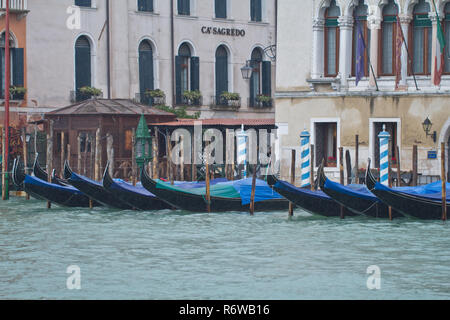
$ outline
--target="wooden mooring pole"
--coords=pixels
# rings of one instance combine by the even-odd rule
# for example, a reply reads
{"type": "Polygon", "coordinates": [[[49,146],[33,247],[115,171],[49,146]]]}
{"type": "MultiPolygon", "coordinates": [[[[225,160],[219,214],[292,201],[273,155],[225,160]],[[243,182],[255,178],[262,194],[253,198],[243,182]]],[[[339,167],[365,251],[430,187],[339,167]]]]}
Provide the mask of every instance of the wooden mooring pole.
{"type": "MultiPolygon", "coordinates": [[[[48,182],[51,183],[52,181],[53,161],[53,120],[49,120],[48,125],[49,123],[49,126],[47,136],[47,168],[48,182]]],[[[47,200],[47,208],[50,209],[51,207],[51,202],[47,200]]]]}
{"type": "MultiPolygon", "coordinates": [[[[339,147],[339,164],[340,180],[340,184],[343,185],[344,185],[344,163],[343,165],[344,159],[344,154],[343,147],[339,147]]],[[[342,205],[340,205],[340,218],[343,219],[345,218],[344,210],[344,206],[342,205]]]]}
{"type": "MultiPolygon", "coordinates": [[[[22,132],[23,148],[24,166],[25,174],[28,174],[28,169],[27,171],[28,165],[28,151],[26,137],[26,128],[24,127],[22,132]]],[[[30,200],[30,196],[27,192],[26,195],[26,200],[30,200]]]]}
{"type": "Polygon", "coordinates": [[[310,185],[312,191],[316,190],[315,189],[314,169],[315,159],[314,149],[314,145],[312,143],[310,146],[310,185]]]}
{"type": "Polygon", "coordinates": [[[206,162],[205,178],[206,186],[206,200],[207,212],[210,213],[211,211],[211,207],[210,188],[210,176],[208,160],[206,162]]]}
{"type": "Polygon", "coordinates": [[[442,191],[442,220],[445,221],[447,220],[447,216],[446,195],[446,186],[445,157],[445,144],[443,141],[441,144],[441,171],[442,191]]]}
{"type": "Polygon", "coordinates": [[[131,161],[132,167],[132,182],[133,186],[136,186],[136,175],[137,171],[136,158],[136,153],[135,149],[136,147],[136,143],[135,128],[132,128],[132,157],[131,161]]]}
{"type": "Polygon", "coordinates": [[[6,150],[5,145],[5,128],[2,128],[2,170],[2,200],[7,200],[6,193],[7,188],[6,184],[5,173],[6,171],[5,166],[6,162],[4,161],[6,152],[4,151],[6,150]]]}
{"type": "MultiPolygon", "coordinates": [[[[392,179],[391,181],[392,175],[392,170],[391,172],[392,164],[392,150],[391,152],[392,145],[392,141],[393,140],[389,139],[388,148],[388,187],[391,188],[392,186],[392,179]]],[[[390,205],[388,208],[389,220],[392,221],[392,208],[390,205]]],[[[380,176],[381,174],[381,169],[380,171],[380,176]]]]}
{"type": "Polygon", "coordinates": [[[401,170],[400,159],[400,155],[399,146],[397,145],[395,149],[395,156],[397,163],[396,161],[397,173],[397,187],[400,187],[401,185],[401,170]]]}
{"type": "MultiPolygon", "coordinates": [[[[295,171],[296,155],[296,151],[294,148],[291,152],[291,162],[290,183],[293,185],[295,185],[295,171]]],[[[294,208],[294,204],[291,202],[289,202],[289,211],[288,216],[291,217],[293,216],[294,208]]]]}
{"type": "Polygon", "coordinates": [[[254,215],[255,207],[255,191],[256,187],[257,165],[253,165],[253,169],[252,184],[251,194],[250,203],[250,215],[254,215]]]}
{"type": "Polygon", "coordinates": [[[412,178],[412,186],[417,186],[418,182],[418,149],[417,145],[415,145],[413,146],[412,165],[412,171],[413,169],[412,178]]]}
{"type": "Polygon", "coordinates": [[[62,130],[61,135],[60,141],[61,143],[61,149],[60,158],[61,156],[60,163],[60,176],[63,177],[64,175],[64,169],[65,151],[65,134],[62,130]]]}
{"type": "Polygon", "coordinates": [[[358,184],[359,184],[359,135],[355,135],[355,183],[358,184]]]}

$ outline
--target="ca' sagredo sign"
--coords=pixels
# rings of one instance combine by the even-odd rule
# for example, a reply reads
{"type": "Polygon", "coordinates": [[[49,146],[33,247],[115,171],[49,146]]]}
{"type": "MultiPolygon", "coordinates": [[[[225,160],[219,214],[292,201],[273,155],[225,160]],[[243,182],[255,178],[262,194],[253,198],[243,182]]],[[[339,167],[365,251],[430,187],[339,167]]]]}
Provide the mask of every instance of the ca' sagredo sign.
{"type": "Polygon", "coordinates": [[[246,33],[245,34],[245,30],[242,29],[226,28],[211,27],[203,26],[200,31],[204,34],[222,35],[227,36],[240,37],[244,37],[246,33]]]}

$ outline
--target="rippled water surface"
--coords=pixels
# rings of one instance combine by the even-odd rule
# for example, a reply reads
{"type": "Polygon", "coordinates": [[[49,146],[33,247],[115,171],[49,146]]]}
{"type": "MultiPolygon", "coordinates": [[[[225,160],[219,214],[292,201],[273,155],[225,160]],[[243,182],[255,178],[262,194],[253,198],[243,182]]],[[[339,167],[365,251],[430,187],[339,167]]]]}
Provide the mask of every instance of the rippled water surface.
{"type": "Polygon", "coordinates": [[[259,213],[252,217],[245,213],[229,213],[195,214],[177,211],[142,212],[116,211],[102,208],[92,209],[68,209],[55,206],[47,211],[45,202],[12,197],[9,202],[0,202],[0,299],[260,299],[450,299],[449,223],[401,219],[392,222],[367,218],[322,218],[297,210],[293,219],[287,219],[287,212],[259,213]],[[68,277],[67,266],[78,265],[81,271],[81,290],[67,290],[66,283],[68,277]],[[381,271],[381,290],[368,290],[367,285],[367,267],[377,265],[381,271]]]}

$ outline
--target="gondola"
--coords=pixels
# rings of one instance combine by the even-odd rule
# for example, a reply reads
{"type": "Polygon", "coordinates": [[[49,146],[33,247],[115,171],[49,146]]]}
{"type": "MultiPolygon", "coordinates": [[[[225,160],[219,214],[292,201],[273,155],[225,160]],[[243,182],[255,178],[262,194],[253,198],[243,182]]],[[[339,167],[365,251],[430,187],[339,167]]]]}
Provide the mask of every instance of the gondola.
{"type": "Polygon", "coordinates": [[[102,183],[90,179],[81,175],[74,173],[70,167],[67,161],[65,161],[64,166],[64,178],[73,186],[81,191],[85,194],[90,198],[100,203],[105,206],[112,208],[119,209],[133,209],[133,207],[117,198],[115,195],[104,188],[102,183]]]}
{"type": "Polygon", "coordinates": [[[322,191],[318,190],[312,190],[308,188],[299,188],[287,182],[280,180],[273,175],[268,177],[268,184],[272,186],[274,190],[297,206],[312,214],[328,217],[336,217],[341,216],[341,212],[345,216],[356,216],[357,214],[342,206],[322,191]]]}
{"type": "MultiPolygon", "coordinates": [[[[36,154],[36,155],[33,167],[33,172],[34,176],[42,180],[47,181],[48,181],[48,173],[40,167],[38,160],[38,154],[36,154]]],[[[53,170],[51,178],[51,183],[63,186],[68,186],[68,183],[62,179],[56,176],[55,170],[53,170]]]]}
{"type": "MultiPolygon", "coordinates": [[[[154,180],[150,178],[145,170],[141,170],[141,182],[144,188],[155,195],[159,198],[177,209],[195,212],[207,212],[208,210],[205,193],[205,188],[196,188],[188,189],[171,185],[160,180],[154,180]]],[[[211,187],[210,207],[210,211],[213,212],[239,211],[240,212],[249,210],[249,204],[244,204],[240,194],[234,189],[233,185],[234,181],[230,181],[217,184],[211,187]]],[[[255,212],[264,211],[286,210],[288,207],[288,201],[282,199],[279,195],[271,199],[259,201],[255,201],[255,212]]]]}
{"type": "MultiPolygon", "coordinates": [[[[366,184],[368,189],[382,201],[387,205],[408,216],[416,218],[429,220],[442,218],[442,194],[440,190],[441,186],[441,182],[436,182],[425,186],[417,187],[401,187],[393,189],[385,186],[377,182],[370,170],[370,158],[368,162],[368,167],[366,171],[366,184]]],[[[450,184],[447,182],[447,194],[446,201],[447,213],[450,209],[450,184]]]]}
{"type": "MultiPolygon", "coordinates": [[[[34,198],[41,200],[46,200],[65,207],[90,207],[89,198],[83,193],[77,189],[71,186],[64,186],[50,183],[36,177],[25,174],[16,160],[13,166],[13,180],[15,184],[23,186],[24,191],[34,198]]],[[[92,206],[99,206],[100,204],[96,202],[93,202],[92,206]]]]}
{"type": "Polygon", "coordinates": [[[109,171],[109,162],[105,169],[103,177],[103,184],[104,188],[122,202],[126,203],[132,207],[137,210],[154,210],[169,209],[173,207],[161,200],[144,188],[139,184],[135,186],[124,181],[119,180],[115,180],[110,176],[109,171]]]}
{"type": "MultiPolygon", "coordinates": [[[[345,186],[341,184],[332,181],[327,178],[325,174],[322,165],[318,173],[318,178],[320,189],[334,200],[348,209],[357,214],[363,214],[367,216],[379,218],[389,218],[389,210],[387,205],[386,205],[379,199],[369,191],[365,185],[354,184],[345,186]]],[[[403,217],[405,216],[396,210],[392,210],[392,217],[395,218],[403,217]]]]}

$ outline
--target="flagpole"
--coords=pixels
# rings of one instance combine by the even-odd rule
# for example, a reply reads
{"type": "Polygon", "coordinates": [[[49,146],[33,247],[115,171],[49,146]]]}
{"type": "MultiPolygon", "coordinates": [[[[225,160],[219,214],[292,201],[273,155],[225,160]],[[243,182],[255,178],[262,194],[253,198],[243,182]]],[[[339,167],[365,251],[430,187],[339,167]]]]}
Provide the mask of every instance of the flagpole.
{"type": "MultiPolygon", "coordinates": [[[[375,73],[374,72],[373,66],[372,66],[370,57],[370,53],[367,53],[366,51],[368,61],[372,74],[373,75],[376,87],[376,91],[379,91],[379,89],[375,73]]],[[[358,26],[357,27],[362,39],[364,46],[364,47],[367,51],[367,48],[364,36],[362,33],[362,31],[359,24],[359,21],[357,21],[358,26]]]]}
{"type": "Polygon", "coordinates": [[[411,64],[412,60],[410,56],[406,40],[405,39],[402,27],[401,28],[400,20],[398,14],[397,15],[397,24],[402,36],[403,42],[405,46],[408,58],[408,62],[411,67],[411,73],[412,73],[415,85],[417,91],[419,91],[419,90],[413,66],[411,64]]]}
{"type": "Polygon", "coordinates": [[[4,150],[3,155],[4,153],[3,166],[4,170],[3,174],[2,199],[7,201],[9,198],[9,182],[8,169],[9,147],[9,102],[10,87],[10,63],[9,40],[9,32],[10,26],[9,17],[10,13],[9,6],[9,0],[6,0],[5,32],[5,107],[4,122],[5,142],[3,146],[4,150]]]}

